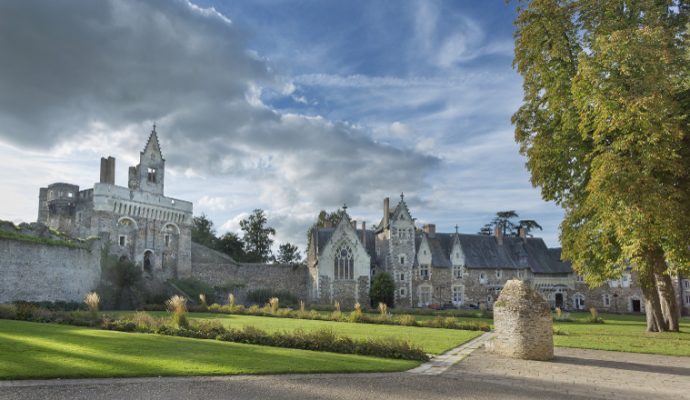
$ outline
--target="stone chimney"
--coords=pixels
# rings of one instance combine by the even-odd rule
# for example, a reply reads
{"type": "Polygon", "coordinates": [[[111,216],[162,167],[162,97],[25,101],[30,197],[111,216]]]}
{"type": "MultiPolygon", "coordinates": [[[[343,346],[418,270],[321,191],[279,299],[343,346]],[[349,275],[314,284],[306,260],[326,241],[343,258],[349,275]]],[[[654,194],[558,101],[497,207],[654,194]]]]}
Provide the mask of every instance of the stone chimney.
{"type": "Polygon", "coordinates": [[[527,229],[524,227],[519,227],[518,229],[519,237],[523,239],[524,240],[526,240],[527,236],[527,229]]]}
{"type": "Polygon", "coordinates": [[[100,183],[105,183],[114,185],[115,181],[115,158],[109,156],[107,159],[103,157],[101,158],[100,173],[100,183]]]}
{"type": "Polygon", "coordinates": [[[503,233],[502,226],[500,225],[496,225],[494,229],[494,235],[496,238],[498,244],[501,245],[503,244],[503,233]]]}
{"type": "Polygon", "coordinates": [[[386,229],[389,223],[389,215],[390,211],[389,206],[389,199],[390,198],[386,197],[383,202],[383,228],[386,229]]]}
{"type": "Polygon", "coordinates": [[[356,220],[352,220],[351,223],[352,226],[355,231],[356,231],[357,227],[357,222],[356,220]]]}
{"type": "Polygon", "coordinates": [[[362,221],[362,226],[361,241],[365,248],[366,248],[366,222],[364,221],[362,221]]]}
{"type": "Polygon", "coordinates": [[[426,224],[424,225],[423,226],[423,231],[427,233],[428,234],[434,235],[436,231],[436,227],[435,224],[426,224]]]}

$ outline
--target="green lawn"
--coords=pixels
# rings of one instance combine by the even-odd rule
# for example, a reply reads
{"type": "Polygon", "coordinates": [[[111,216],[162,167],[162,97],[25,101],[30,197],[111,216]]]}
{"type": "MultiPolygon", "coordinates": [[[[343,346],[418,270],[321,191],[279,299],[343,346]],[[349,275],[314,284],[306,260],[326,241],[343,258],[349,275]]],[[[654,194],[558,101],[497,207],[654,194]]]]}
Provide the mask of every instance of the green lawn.
{"type": "MultiPolygon", "coordinates": [[[[680,356],[690,356],[690,320],[686,319],[681,320],[681,333],[645,333],[646,324],[644,315],[623,315],[603,314],[604,324],[575,323],[567,323],[557,322],[553,325],[561,332],[567,333],[567,335],[554,335],[554,342],[556,346],[641,353],[647,353],[680,356]]],[[[587,314],[571,314],[571,318],[584,318],[587,314]]]]}
{"type": "Polygon", "coordinates": [[[0,320],[0,379],[37,379],[60,378],[160,376],[297,373],[400,371],[415,367],[419,362],[278,348],[147,334],[125,333],[61,325],[7,320],[0,320]]]}
{"type": "MultiPolygon", "coordinates": [[[[485,333],[480,331],[472,331],[448,329],[355,323],[268,317],[207,313],[189,313],[190,318],[216,320],[220,321],[224,326],[232,328],[240,328],[250,325],[268,332],[283,331],[293,331],[299,329],[308,331],[326,328],[331,329],[338,334],[358,339],[377,338],[386,338],[393,337],[409,341],[419,346],[428,353],[435,354],[440,354],[485,333]]],[[[152,312],[151,314],[158,316],[166,316],[166,312],[152,312]]]]}

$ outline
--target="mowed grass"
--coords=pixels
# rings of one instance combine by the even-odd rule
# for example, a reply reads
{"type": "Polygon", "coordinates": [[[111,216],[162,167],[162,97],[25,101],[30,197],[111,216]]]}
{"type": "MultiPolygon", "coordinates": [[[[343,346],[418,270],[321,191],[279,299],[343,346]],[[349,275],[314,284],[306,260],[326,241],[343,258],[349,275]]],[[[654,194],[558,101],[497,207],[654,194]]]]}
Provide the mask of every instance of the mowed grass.
{"type": "MultiPolygon", "coordinates": [[[[301,330],[308,331],[323,329],[332,329],[336,334],[357,339],[366,339],[373,338],[378,339],[395,338],[409,341],[420,347],[426,352],[432,354],[440,354],[485,333],[480,331],[472,331],[448,329],[355,323],[313,320],[242,315],[206,313],[191,313],[187,315],[192,319],[203,319],[220,321],[225,327],[239,329],[245,326],[253,326],[268,332],[301,330]]],[[[151,312],[156,316],[164,316],[169,315],[164,312],[151,312]]]]}
{"type": "Polygon", "coordinates": [[[22,321],[0,320],[0,379],[32,379],[204,375],[261,374],[349,372],[379,372],[402,371],[415,367],[419,362],[370,357],[298,350],[148,334],[126,333],[52,324],[35,323],[22,321]]]}
{"type": "MultiPolygon", "coordinates": [[[[605,314],[601,316],[606,321],[602,324],[554,322],[554,327],[567,335],[554,335],[554,342],[555,346],[627,352],[657,354],[677,356],[690,356],[690,321],[686,318],[682,319],[680,333],[647,333],[645,317],[641,315],[621,315],[605,314]]],[[[585,318],[586,314],[571,314],[571,318],[585,318]]]]}

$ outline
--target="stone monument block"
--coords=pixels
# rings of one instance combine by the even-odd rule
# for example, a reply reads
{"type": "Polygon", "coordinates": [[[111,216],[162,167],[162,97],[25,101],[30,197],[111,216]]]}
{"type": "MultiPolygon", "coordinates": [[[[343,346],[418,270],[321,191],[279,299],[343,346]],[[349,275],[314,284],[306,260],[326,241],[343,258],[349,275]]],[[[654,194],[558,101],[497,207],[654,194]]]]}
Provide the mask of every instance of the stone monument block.
{"type": "Polygon", "coordinates": [[[487,346],[490,351],[509,357],[533,360],[549,360],[553,358],[553,338],[551,310],[547,302],[537,290],[532,288],[528,282],[517,280],[508,280],[494,305],[494,317],[495,335],[493,339],[487,346]]]}

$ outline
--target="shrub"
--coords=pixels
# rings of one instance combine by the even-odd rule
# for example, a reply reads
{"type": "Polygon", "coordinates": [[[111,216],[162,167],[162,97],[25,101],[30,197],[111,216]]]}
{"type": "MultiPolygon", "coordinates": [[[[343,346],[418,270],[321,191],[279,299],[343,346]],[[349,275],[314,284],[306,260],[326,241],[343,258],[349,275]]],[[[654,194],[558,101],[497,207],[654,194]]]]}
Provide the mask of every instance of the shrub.
{"type": "Polygon", "coordinates": [[[84,302],[86,305],[93,318],[96,319],[99,308],[100,300],[100,296],[95,292],[90,292],[85,296],[84,302]]]}
{"type": "Polygon", "coordinates": [[[371,282],[370,295],[371,305],[373,306],[379,303],[384,303],[393,308],[394,302],[394,298],[395,286],[393,278],[388,272],[378,272],[373,278],[371,282]]]}
{"type": "Polygon", "coordinates": [[[257,315],[261,313],[261,310],[259,306],[257,305],[252,305],[247,309],[247,313],[254,315],[257,315]]]}
{"type": "Polygon", "coordinates": [[[39,307],[34,304],[26,302],[15,302],[16,314],[16,318],[20,320],[31,320],[33,314],[39,307]]]}
{"type": "Polygon", "coordinates": [[[0,319],[17,319],[17,309],[15,305],[11,304],[0,304],[0,319]]]}
{"type": "Polygon", "coordinates": [[[353,310],[350,314],[348,320],[351,322],[364,322],[366,319],[362,311],[360,303],[356,302],[353,310]]]}
{"type": "Polygon", "coordinates": [[[175,295],[165,302],[168,309],[168,311],[172,313],[172,318],[173,324],[180,328],[187,328],[189,325],[186,315],[187,311],[186,303],[187,299],[179,295],[175,295]]]}
{"type": "Polygon", "coordinates": [[[158,318],[156,318],[145,312],[136,312],[131,318],[131,322],[135,324],[136,331],[143,332],[155,332],[164,324],[162,320],[158,318]]]}
{"type": "Polygon", "coordinates": [[[409,326],[419,326],[415,317],[411,315],[403,315],[399,317],[398,321],[400,325],[409,326]]]}
{"type": "Polygon", "coordinates": [[[272,314],[276,314],[279,308],[279,298],[277,297],[271,297],[269,301],[270,309],[270,313],[272,314]]]}
{"type": "Polygon", "coordinates": [[[197,336],[193,337],[199,337],[207,339],[214,339],[225,333],[227,331],[223,325],[219,321],[215,320],[202,320],[198,321],[194,321],[189,329],[197,332],[197,336]]]}
{"type": "Polygon", "coordinates": [[[388,313],[388,306],[385,302],[380,302],[378,305],[379,316],[379,320],[384,321],[390,319],[390,315],[388,313]]]}

